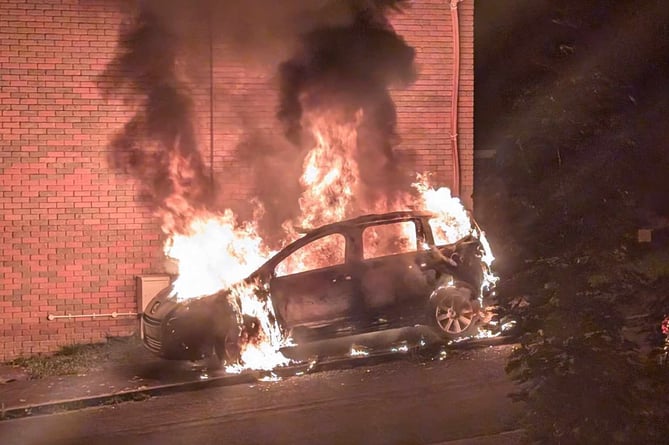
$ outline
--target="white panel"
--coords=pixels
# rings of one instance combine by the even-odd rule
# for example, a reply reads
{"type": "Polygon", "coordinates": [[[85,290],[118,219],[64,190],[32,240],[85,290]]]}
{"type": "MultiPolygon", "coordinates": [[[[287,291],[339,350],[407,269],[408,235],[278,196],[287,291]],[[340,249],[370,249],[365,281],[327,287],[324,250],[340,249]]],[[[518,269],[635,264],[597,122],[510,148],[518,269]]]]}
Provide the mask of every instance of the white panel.
{"type": "Polygon", "coordinates": [[[136,291],[138,307],[138,312],[143,313],[151,299],[159,292],[170,285],[171,277],[170,275],[162,274],[156,274],[154,275],[144,275],[136,277],[136,284],[137,288],[136,291]]]}

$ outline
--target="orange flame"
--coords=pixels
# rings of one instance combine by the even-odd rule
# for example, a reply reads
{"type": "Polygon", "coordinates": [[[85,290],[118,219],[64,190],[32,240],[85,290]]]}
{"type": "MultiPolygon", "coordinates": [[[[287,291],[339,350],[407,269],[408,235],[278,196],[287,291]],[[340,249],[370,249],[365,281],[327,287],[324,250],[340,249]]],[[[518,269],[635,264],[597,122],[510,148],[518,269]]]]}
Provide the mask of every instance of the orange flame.
{"type": "Polygon", "coordinates": [[[449,188],[443,187],[436,189],[430,187],[428,175],[417,175],[417,182],[412,184],[419,195],[419,199],[417,205],[418,209],[428,211],[436,216],[430,222],[436,244],[447,244],[452,243],[468,235],[472,232],[472,226],[470,217],[459,198],[451,196],[451,192],[449,188]]]}
{"type": "Polygon", "coordinates": [[[278,349],[289,344],[287,339],[283,335],[277,322],[273,306],[270,298],[261,298],[262,292],[257,283],[251,284],[242,283],[231,287],[230,302],[236,306],[240,301],[239,313],[255,317],[260,325],[259,334],[256,338],[250,339],[241,346],[241,365],[235,364],[227,366],[226,371],[234,373],[239,372],[245,368],[265,370],[271,370],[279,366],[287,365],[290,361],[278,349]]]}
{"type": "Polygon", "coordinates": [[[266,261],[273,253],[264,244],[258,233],[256,225],[251,222],[239,223],[232,211],[228,209],[219,215],[203,214],[190,220],[186,234],[176,233],[172,234],[167,241],[164,249],[166,256],[177,261],[180,274],[173,284],[173,288],[178,300],[184,300],[212,294],[229,287],[242,280],[266,261]]]}
{"type": "MultiPolygon", "coordinates": [[[[256,318],[261,325],[258,338],[248,339],[241,349],[241,365],[228,365],[228,372],[238,372],[245,368],[272,370],[275,366],[285,365],[289,361],[278,350],[288,343],[277,324],[270,296],[258,297],[268,292],[257,284],[238,284],[274,254],[264,243],[254,222],[239,222],[231,210],[225,210],[222,214],[197,213],[188,207],[187,218],[189,222],[183,233],[174,233],[174,222],[166,218],[163,229],[170,234],[165,246],[165,254],[178,262],[179,276],[174,283],[174,294],[181,300],[213,294],[222,289],[230,289],[230,300],[242,314],[256,318]]],[[[300,184],[305,188],[299,202],[302,214],[297,220],[284,223],[285,237],[284,244],[299,236],[297,227],[312,228],[365,213],[412,209],[429,211],[436,216],[430,221],[436,244],[452,243],[470,234],[480,239],[484,250],[484,261],[489,265],[494,259],[484,233],[472,225],[470,217],[458,198],[452,196],[447,187],[437,189],[430,187],[427,175],[418,175],[413,194],[409,191],[395,205],[384,202],[372,203],[372,208],[362,208],[356,197],[360,180],[360,173],[354,156],[357,142],[357,123],[343,123],[322,116],[311,118],[310,126],[315,144],[305,158],[300,184]]],[[[296,259],[294,267],[302,267],[317,263],[320,257],[328,254],[328,246],[320,246],[314,252],[302,248],[302,257],[296,259]]],[[[497,278],[487,272],[484,286],[492,286],[497,278]]],[[[175,200],[172,207],[184,207],[180,201],[175,200]]],[[[282,270],[283,275],[291,270],[282,270]]]]}
{"type": "Polygon", "coordinates": [[[352,213],[356,189],[359,182],[359,171],[354,156],[357,134],[355,123],[338,124],[323,117],[313,118],[310,128],[316,142],[315,146],[308,152],[303,165],[304,170],[299,183],[305,188],[299,202],[302,215],[299,221],[302,227],[314,228],[344,219],[352,213]]]}

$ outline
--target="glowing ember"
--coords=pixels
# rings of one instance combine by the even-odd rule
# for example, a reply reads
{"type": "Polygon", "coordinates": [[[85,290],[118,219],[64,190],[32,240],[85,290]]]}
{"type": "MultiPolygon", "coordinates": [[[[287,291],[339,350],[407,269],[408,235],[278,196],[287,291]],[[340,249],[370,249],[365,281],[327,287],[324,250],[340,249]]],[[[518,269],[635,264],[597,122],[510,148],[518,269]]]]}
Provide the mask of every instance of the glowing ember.
{"type": "Polygon", "coordinates": [[[484,327],[479,327],[478,330],[477,334],[473,336],[473,338],[478,339],[491,338],[495,338],[501,335],[501,332],[493,332],[492,330],[483,328],[484,327]]]}
{"type": "Polygon", "coordinates": [[[395,346],[391,347],[390,352],[397,353],[404,353],[408,352],[409,348],[407,344],[405,343],[402,344],[398,346],[395,346]]]}
{"type": "Polygon", "coordinates": [[[259,381],[264,382],[275,382],[283,380],[277,375],[273,373],[270,373],[270,374],[259,379],[259,381]]]}
{"type": "Polygon", "coordinates": [[[354,345],[352,345],[349,352],[349,356],[352,357],[358,357],[367,356],[369,355],[369,351],[365,347],[354,345]]]}

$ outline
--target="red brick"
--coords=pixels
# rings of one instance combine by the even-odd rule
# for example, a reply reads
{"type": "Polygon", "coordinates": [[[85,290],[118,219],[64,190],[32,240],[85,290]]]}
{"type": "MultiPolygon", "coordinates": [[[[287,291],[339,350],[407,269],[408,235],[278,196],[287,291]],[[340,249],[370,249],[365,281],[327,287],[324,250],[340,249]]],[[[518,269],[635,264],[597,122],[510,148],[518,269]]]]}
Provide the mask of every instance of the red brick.
{"type": "MultiPolygon", "coordinates": [[[[0,262],[0,361],[39,352],[50,352],[65,344],[98,341],[109,335],[129,335],[137,330],[136,318],[47,320],[48,313],[59,315],[135,310],[134,275],[161,272],[164,265],[159,222],[137,197],[139,187],[129,176],[109,170],[106,143],[132,113],[120,100],[104,103],[97,85],[98,77],[115,52],[118,27],[123,19],[111,2],[62,0],[0,1],[0,71],[3,77],[0,92],[0,233],[4,244],[0,262]]],[[[453,162],[449,136],[453,42],[448,0],[415,0],[405,14],[395,16],[392,21],[399,33],[416,49],[420,78],[408,91],[395,91],[402,141],[400,151],[415,160],[417,171],[434,171],[438,185],[450,185],[453,162]]],[[[220,83],[230,82],[215,92],[230,99],[216,104],[214,166],[229,194],[240,201],[253,195],[252,185],[243,180],[253,169],[241,165],[234,148],[243,136],[238,128],[253,115],[259,129],[273,129],[276,95],[271,83],[274,74],[248,71],[239,64],[221,57],[215,73],[220,83]],[[240,174],[227,175],[228,168],[240,174]]],[[[473,32],[474,0],[459,2],[462,61],[458,111],[463,190],[471,193],[473,181],[473,32]]],[[[206,79],[193,85],[196,112],[204,114],[199,120],[203,153],[209,153],[208,87],[206,79]]]]}

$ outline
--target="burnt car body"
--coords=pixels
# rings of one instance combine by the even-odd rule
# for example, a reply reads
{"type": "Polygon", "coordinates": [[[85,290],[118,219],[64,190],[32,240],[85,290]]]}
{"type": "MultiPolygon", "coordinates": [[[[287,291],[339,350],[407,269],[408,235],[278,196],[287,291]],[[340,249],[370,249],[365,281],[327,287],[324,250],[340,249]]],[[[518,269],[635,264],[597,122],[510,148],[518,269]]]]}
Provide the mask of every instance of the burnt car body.
{"type": "MultiPolygon", "coordinates": [[[[482,245],[476,237],[469,235],[452,244],[435,245],[431,222],[432,214],[414,211],[403,211],[383,214],[368,215],[324,226],[309,232],[280,251],[246,279],[271,299],[279,326],[298,343],[404,327],[425,326],[444,339],[455,339],[474,333],[480,315],[484,274],[488,267],[482,262],[482,245]],[[305,262],[305,253],[312,256],[305,262]]],[[[226,292],[178,303],[170,287],[161,292],[151,301],[142,317],[143,340],[146,347],[163,358],[197,360],[213,354],[228,361],[234,360],[240,336],[248,326],[232,308],[226,292]]]]}

